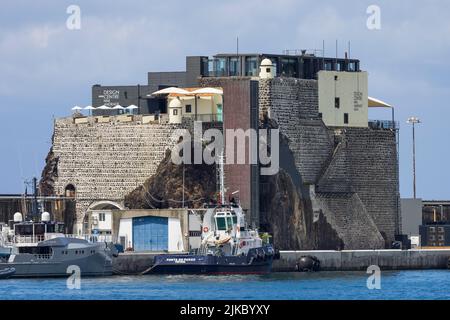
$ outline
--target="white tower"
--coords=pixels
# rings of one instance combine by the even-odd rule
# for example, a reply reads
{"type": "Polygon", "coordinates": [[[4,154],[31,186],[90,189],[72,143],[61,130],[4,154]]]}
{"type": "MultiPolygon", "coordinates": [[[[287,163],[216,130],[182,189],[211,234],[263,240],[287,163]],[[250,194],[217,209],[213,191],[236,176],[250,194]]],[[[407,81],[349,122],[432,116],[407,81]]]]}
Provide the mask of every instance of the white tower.
{"type": "Polygon", "coordinates": [[[260,65],[260,70],[259,77],[263,79],[271,79],[275,77],[275,68],[270,59],[266,58],[264,59],[263,59],[260,65]]]}
{"type": "Polygon", "coordinates": [[[173,98],[169,103],[168,107],[169,119],[169,123],[178,123],[176,124],[182,123],[182,105],[181,101],[177,98],[173,98]]]}

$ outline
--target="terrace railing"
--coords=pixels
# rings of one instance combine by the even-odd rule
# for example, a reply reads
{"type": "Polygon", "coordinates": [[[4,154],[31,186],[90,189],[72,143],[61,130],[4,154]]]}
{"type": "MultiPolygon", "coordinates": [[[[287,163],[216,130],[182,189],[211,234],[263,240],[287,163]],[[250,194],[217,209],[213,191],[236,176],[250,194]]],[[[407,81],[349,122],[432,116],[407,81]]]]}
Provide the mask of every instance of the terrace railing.
{"type": "Polygon", "coordinates": [[[399,129],[399,123],[398,121],[384,120],[369,120],[368,124],[369,128],[377,130],[389,129],[394,130],[399,129]]]}

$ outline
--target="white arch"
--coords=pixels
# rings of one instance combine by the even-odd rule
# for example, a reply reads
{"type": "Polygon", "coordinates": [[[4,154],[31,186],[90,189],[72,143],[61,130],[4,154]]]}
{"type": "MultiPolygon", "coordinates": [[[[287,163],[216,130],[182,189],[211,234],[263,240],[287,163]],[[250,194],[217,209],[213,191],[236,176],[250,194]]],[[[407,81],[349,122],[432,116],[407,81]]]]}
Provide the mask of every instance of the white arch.
{"type": "Polygon", "coordinates": [[[119,203],[112,201],[107,200],[103,200],[101,201],[97,201],[91,204],[86,211],[97,210],[105,209],[103,207],[107,206],[111,206],[115,207],[120,210],[125,210],[124,206],[119,203]]]}

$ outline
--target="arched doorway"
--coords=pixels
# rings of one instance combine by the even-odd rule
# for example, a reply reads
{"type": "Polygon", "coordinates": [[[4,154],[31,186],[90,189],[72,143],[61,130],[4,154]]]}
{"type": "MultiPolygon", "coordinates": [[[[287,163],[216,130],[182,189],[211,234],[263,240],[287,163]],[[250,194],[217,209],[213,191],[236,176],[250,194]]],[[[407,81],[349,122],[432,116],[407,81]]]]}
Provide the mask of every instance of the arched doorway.
{"type": "Polygon", "coordinates": [[[69,184],[65,187],[64,196],[70,198],[75,198],[76,196],[76,189],[74,185],[73,184],[69,184]]]}

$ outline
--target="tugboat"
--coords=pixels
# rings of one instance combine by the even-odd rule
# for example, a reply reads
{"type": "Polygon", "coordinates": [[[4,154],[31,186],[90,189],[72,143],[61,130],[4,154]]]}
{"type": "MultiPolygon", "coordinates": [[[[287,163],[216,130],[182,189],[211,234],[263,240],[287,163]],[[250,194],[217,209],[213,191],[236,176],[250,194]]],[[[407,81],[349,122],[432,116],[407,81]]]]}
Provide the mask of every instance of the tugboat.
{"type": "Polygon", "coordinates": [[[22,216],[19,212],[14,215],[14,222],[5,239],[5,231],[0,236],[5,247],[10,249],[10,253],[0,258],[0,270],[5,269],[9,270],[9,276],[16,277],[50,277],[67,276],[73,272],[68,272],[75,267],[79,268],[81,276],[103,276],[112,275],[112,257],[115,253],[114,246],[105,242],[91,242],[76,236],[63,235],[64,224],[50,221],[50,213],[43,212],[41,222],[26,221],[22,223],[22,216]]]}
{"type": "MultiPolygon", "coordinates": [[[[235,200],[228,203],[208,208],[203,218],[200,248],[195,252],[187,254],[161,254],[154,257],[153,266],[143,273],[168,274],[266,274],[271,272],[272,264],[274,257],[274,250],[271,244],[263,242],[256,229],[251,229],[247,226],[242,208],[235,200]]],[[[219,169],[219,177],[220,198],[224,200],[224,183],[223,160],[221,160],[219,169]]]]}

